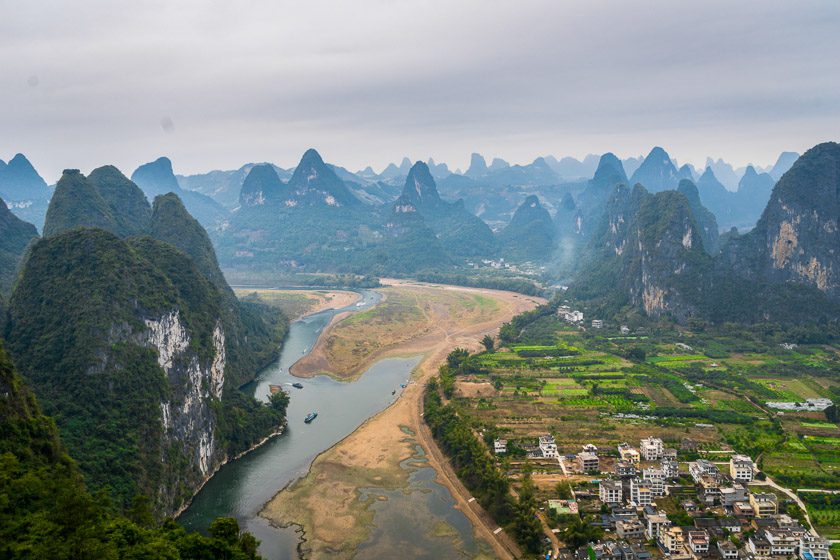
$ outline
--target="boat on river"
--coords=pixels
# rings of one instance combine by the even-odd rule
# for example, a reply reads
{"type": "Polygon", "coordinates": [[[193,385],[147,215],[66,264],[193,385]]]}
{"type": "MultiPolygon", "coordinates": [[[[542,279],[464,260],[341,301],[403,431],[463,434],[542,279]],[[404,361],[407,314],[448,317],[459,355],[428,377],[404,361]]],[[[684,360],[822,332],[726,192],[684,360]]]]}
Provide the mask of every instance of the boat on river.
{"type": "Polygon", "coordinates": [[[305,423],[310,423],[317,417],[318,413],[315,411],[308,413],[304,420],[305,423]]]}

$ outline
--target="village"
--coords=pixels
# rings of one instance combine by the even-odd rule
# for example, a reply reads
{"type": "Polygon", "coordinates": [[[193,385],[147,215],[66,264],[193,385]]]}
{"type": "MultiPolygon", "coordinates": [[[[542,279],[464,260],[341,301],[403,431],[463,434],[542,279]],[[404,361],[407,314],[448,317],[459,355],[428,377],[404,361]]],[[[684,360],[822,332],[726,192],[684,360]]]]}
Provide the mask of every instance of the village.
{"type": "MultiPolygon", "coordinates": [[[[776,485],[758,470],[752,458],[729,451],[729,461],[714,461],[699,457],[696,443],[686,437],[679,445],[680,449],[666,446],[662,439],[655,437],[642,438],[637,448],[624,442],[611,449],[600,449],[591,444],[584,445],[578,453],[561,454],[552,435],[544,434],[530,444],[520,444],[517,450],[537,472],[542,468],[563,473],[556,488],[564,498],[546,496],[540,514],[557,535],[568,520],[579,516],[603,532],[601,537],[576,549],[562,548],[546,554],[546,559],[559,558],[566,560],[648,560],[652,558],[667,558],[675,560],[694,560],[702,558],[778,560],[784,558],[798,558],[802,560],[831,560],[830,541],[817,535],[797,498],[776,485]],[[694,459],[680,461],[681,456],[690,456],[694,459]]],[[[492,450],[500,460],[509,452],[509,441],[495,438],[492,450]]]]}

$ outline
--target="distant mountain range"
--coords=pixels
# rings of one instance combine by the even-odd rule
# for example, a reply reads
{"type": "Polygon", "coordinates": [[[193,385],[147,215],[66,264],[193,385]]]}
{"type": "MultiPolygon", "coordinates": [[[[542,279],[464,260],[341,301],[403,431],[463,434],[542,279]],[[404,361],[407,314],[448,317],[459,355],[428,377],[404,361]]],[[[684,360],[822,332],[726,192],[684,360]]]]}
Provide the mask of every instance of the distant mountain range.
{"type": "MultiPolygon", "coordinates": [[[[506,258],[548,264],[555,275],[568,276],[580,267],[579,257],[603,219],[608,198],[616,184],[641,184],[652,193],[681,189],[697,212],[704,207],[701,231],[706,244],[715,252],[717,234],[709,228],[748,230],[754,225],[770,197],[775,174],[781,174],[797,155],[783,152],[768,174],[749,166],[740,171],[719,160],[711,160],[701,175],[690,165],[679,166],[662,147],[653,148],[647,156],[621,160],[611,153],[581,159],[541,157],[526,165],[512,165],[496,157],[489,165],[481,154],[472,154],[468,169],[462,175],[430,159],[421,169],[406,158],[377,174],[369,167],[356,173],[325,162],[315,150],[307,151],[296,166],[287,170],[269,163],[245,165],[236,170],[176,177],[171,160],[164,157],[138,167],[130,177],[149,199],[172,191],[210,234],[224,267],[273,270],[374,272],[379,274],[410,273],[441,266],[461,267],[470,259],[506,258]],[[539,236],[550,244],[544,252],[515,250],[509,240],[513,234],[530,214],[523,214],[513,223],[517,210],[534,197],[555,224],[551,235],[539,236]],[[413,200],[406,184],[420,181],[429,192],[428,198],[413,200]],[[727,188],[715,175],[716,168],[728,178],[740,176],[734,189],[727,188]],[[680,187],[684,180],[696,186],[697,198],[687,184],[680,187]]],[[[4,177],[29,177],[14,180],[14,194],[51,191],[21,155],[0,170],[0,187],[4,177]]],[[[89,215],[110,223],[108,204],[91,195],[89,215]]],[[[19,216],[25,209],[10,205],[19,216]]],[[[541,217],[533,227],[545,228],[541,217]]]]}
{"type": "MultiPolygon", "coordinates": [[[[700,180],[699,191],[685,179],[677,191],[665,190],[653,195],[640,185],[616,188],[607,204],[606,218],[590,242],[586,266],[577,276],[570,294],[592,302],[606,314],[632,308],[648,316],[669,316],[681,322],[695,317],[718,321],[750,322],[767,321],[811,323],[822,320],[833,321],[840,308],[840,260],[837,224],[840,219],[840,145],[826,142],[807,151],[774,186],[756,227],[746,235],[728,234],[717,252],[708,234],[713,216],[699,201],[714,176],[710,168],[700,180]]],[[[759,183],[759,173],[752,171],[741,180],[741,189],[766,187],[767,179],[757,186],[746,186],[759,183]]]]}

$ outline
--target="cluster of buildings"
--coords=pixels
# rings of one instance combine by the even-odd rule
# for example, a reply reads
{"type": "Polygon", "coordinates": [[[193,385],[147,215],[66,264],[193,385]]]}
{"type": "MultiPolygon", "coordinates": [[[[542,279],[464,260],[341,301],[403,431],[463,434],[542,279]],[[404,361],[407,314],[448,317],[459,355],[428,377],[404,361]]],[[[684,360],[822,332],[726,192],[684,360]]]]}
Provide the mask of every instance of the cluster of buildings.
{"type": "Polygon", "coordinates": [[[751,491],[748,485],[754,478],[757,469],[750,457],[734,454],[723,472],[718,464],[702,459],[687,463],[687,475],[680,470],[675,451],[666,447],[660,438],[644,438],[637,449],[625,443],[618,445],[619,457],[611,477],[600,480],[598,484],[598,498],[609,512],[601,515],[600,526],[615,534],[615,539],[588,546],[584,553],[577,552],[581,560],[629,560],[645,560],[650,554],[633,547],[644,542],[654,542],[660,554],[674,560],[694,560],[713,557],[728,560],[770,560],[797,557],[801,560],[830,560],[830,542],[811,533],[797,521],[780,512],[777,494],[751,491]],[[694,523],[687,526],[675,524],[656,505],[657,497],[671,495],[694,523]],[[718,515],[709,516],[701,506],[713,507],[718,515]]]}
{"type": "Polygon", "coordinates": [[[578,310],[573,310],[570,306],[566,305],[562,305],[558,307],[557,312],[556,312],[558,316],[567,322],[574,324],[582,324],[584,319],[583,312],[578,310]]]}

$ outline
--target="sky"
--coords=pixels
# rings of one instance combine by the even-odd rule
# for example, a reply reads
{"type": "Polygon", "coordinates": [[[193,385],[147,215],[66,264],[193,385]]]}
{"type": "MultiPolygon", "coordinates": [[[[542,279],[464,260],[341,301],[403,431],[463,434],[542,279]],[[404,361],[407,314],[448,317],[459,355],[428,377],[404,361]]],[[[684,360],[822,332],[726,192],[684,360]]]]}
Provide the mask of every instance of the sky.
{"type": "Polygon", "coordinates": [[[771,165],[782,150],[802,151],[822,141],[840,139],[840,1],[675,1],[439,0],[103,1],[0,0],[0,160],[22,151],[51,184],[65,167],[86,170],[109,163],[127,172],[163,154],[171,158],[177,174],[236,168],[247,162],[268,161],[291,168],[307,148],[315,147],[327,161],[355,170],[371,164],[377,171],[393,160],[434,158],[465,170],[471,151],[521,164],[543,155],[579,157],[611,151],[623,157],[645,154],[655,145],[663,146],[676,160],[702,166],[708,155],[739,164],[771,165]]]}

